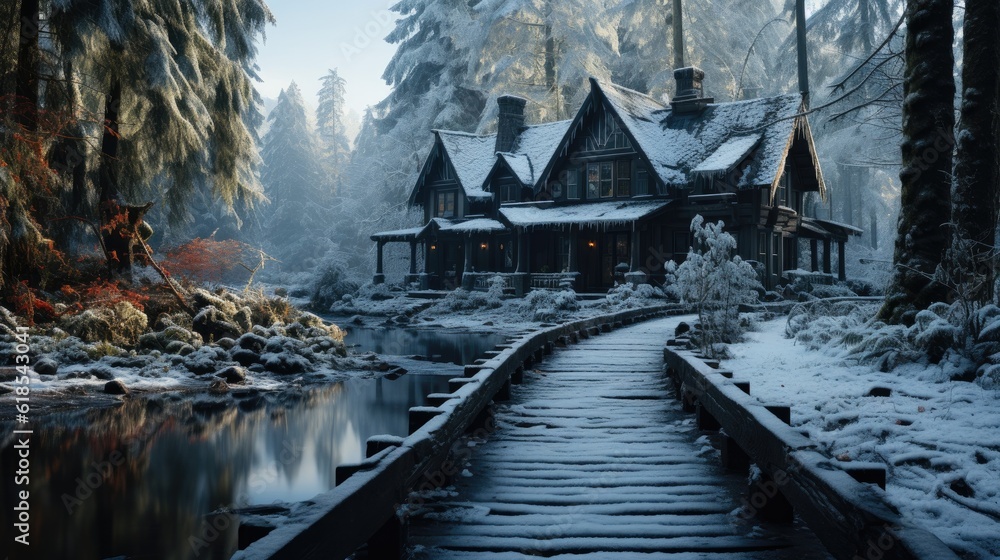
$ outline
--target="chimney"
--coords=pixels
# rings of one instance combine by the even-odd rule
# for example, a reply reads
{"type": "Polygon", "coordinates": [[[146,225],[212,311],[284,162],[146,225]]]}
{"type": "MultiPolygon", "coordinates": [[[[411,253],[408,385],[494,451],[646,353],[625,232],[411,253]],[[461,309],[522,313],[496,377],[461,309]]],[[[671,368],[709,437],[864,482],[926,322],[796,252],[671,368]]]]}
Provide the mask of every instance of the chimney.
{"type": "Polygon", "coordinates": [[[495,148],[495,152],[512,152],[524,125],[524,111],[526,104],[526,99],[514,96],[505,95],[498,98],[497,102],[499,108],[498,127],[495,148]]]}
{"type": "Polygon", "coordinates": [[[706,74],[701,69],[694,67],[686,67],[674,70],[674,75],[676,82],[676,92],[671,105],[674,113],[693,113],[702,111],[707,104],[715,102],[713,98],[705,98],[703,94],[703,81],[706,74]]]}
{"type": "Polygon", "coordinates": [[[805,105],[808,109],[810,92],[808,66],[807,34],[807,23],[805,11],[805,0],[796,0],[796,27],[799,87],[803,97],[805,105]]]}

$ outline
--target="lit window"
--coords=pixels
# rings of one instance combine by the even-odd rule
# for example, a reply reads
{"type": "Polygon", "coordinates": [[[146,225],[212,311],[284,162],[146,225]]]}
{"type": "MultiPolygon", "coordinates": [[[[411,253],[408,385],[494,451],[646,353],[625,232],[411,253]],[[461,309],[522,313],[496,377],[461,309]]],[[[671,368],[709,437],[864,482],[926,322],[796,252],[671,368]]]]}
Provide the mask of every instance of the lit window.
{"type": "Polygon", "coordinates": [[[600,164],[592,163],[587,165],[587,199],[595,199],[600,197],[600,164]]]}
{"type": "Polygon", "coordinates": [[[611,162],[605,162],[600,164],[600,187],[601,197],[605,198],[614,196],[613,177],[613,166],[611,162]]]}
{"type": "Polygon", "coordinates": [[[437,200],[436,217],[449,218],[455,217],[456,213],[456,192],[439,192],[437,195],[437,200]]]}

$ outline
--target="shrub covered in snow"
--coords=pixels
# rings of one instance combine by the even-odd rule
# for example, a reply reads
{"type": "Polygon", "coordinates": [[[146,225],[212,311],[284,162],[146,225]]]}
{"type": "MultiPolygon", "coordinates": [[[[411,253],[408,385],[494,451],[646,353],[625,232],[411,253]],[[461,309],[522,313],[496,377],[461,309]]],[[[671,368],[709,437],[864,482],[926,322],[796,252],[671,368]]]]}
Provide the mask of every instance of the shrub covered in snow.
{"type": "Polygon", "coordinates": [[[913,326],[889,325],[873,319],[879,308],[877,303],[816,301],[798,305],[790,312],[786,328],[786,335],[813,349],[837,345],[845,347],[849,355],[864,364],[871,364],[883,371],[889,371],[903,364],[918,363],[940,366],[943,378],[970,380],[978,378],[984,386],[1000,388],[1000,307],[987,305],[970,312],[960,301],[953,304],[938,303],[917,314],[913,326]]]}
{"type": "Polygon", "coordinates": [[[744,330],[739,319],[739,305],[757,303],[759,292],[763,291],[754,268],[740,257],[732,255],[737,246],[735,238],[724,231],[724,222],[706,224],[702,216],[698,215],[692,220],[691,227],[695,245],[689,253],[685,262],[678,266],[671,262],[667,267],[668,277],[681,300],[692,305],[697,312],[702,326],[700,344],[703,352],[711,354],[717,351],[718,345],[738,341],[744,330]]]}
{"type": "Polygon", "coordinates": [[[130,303],[126,301],[120,301],[109,307],[100,307],[86,310],[76,315],[65,317],[60,324],[62,329],[86,342],[103,342],[121,345],[134,345],[147,328],[148,320],[147,316],[130,303]]]}
{"type": "Polygon", "coordinates": [[[311,303],[315,309],[326,310],[342,299],[344,295],[353,294],[358,290],[359,286],[350,280],[342,263],[328,259],[321,267],[314,283],[311,296],[311,303]]]}
{"type": "Polygon", "coordinates": [[[571,312],[577,311],[579,307],[576,292],[571,289],[561,289],[559,290],[534,290],[528,293],[520,303],[523,315],[533,320],[542,322],[556,320],[571,312]]]}
{"type": "Polygon", "coordinates": [[[634,284],[626,282],[622,284],[618,284],[609,291],[606,297],[606,306],[615,311],[637,308],[667,301],[673,299],[662,289],[649,284],[634,284]]]}

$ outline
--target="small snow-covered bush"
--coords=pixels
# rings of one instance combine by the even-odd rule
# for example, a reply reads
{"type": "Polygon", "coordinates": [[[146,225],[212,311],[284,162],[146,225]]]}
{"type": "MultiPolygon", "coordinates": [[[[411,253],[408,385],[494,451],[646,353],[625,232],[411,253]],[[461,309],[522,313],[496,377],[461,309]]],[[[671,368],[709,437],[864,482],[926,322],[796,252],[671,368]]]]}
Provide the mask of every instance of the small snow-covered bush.
{"type": "Polygon", "coordinates": [[[524,315],[535,321],[543,322],[556,320],[564,314],[579,310],[579,305],[576,292],[571,289],[551,290],[533,290],[526,295],[521,302],[521,308],[524,315]]]}
{"type": "Polygon", "coordinates": [[[392,299],[394,296],[390,286],[384,283],[376,284],[369,282],[361,287],[356,294],[358,298],[376,301],[382,301],[392,299]]]}
{"type": "Polygon", "coordinates": [[[99,307],[87,310],[77,315],[64,318],[61,325],[64,330],[86,342],[105,342],[128,346],[134,345],[147,328],[148,317],[129,302],[125,301],[120,301],[109,307],[99,307]]]}
{"type": "Polygon", "coordinates": [[[339,263],[332,261],[327,261],[322,267],[316,279],[312,290],[311,303],[317,309],[327,310],[334,304],[341,300],[344,295],[353,294],[360,287],[349,279],[344,267],[339,263]]]}
{"type": "Polygon", "coordinates": [[[763,291],[756,272],[750,263],[733,254],[737,246],[735,238],[724,231],[724,222],[706,224],[702,216],[698,215],[692,220],[691,227],[695,244],[689,253],[685,262],[678,266],[668,262],[667,271],[681,300],[692,305],[698,313],[702,327],[700,340],[702,351],[712,353],[720,344],[737,342],[743,333],[739,317],[739,305],[757,303],[759,292],[763,291]]]}
{"type": "Polygon", "coordinates": [[[623,310],[641,307],[663,302],[669,298],[668,294],[661,289],[649,284],[639,284],[635,285],[628,282],[614,286],[608,293],[606,297],[606,302],[608,307],[614,310],[623,310]]]}

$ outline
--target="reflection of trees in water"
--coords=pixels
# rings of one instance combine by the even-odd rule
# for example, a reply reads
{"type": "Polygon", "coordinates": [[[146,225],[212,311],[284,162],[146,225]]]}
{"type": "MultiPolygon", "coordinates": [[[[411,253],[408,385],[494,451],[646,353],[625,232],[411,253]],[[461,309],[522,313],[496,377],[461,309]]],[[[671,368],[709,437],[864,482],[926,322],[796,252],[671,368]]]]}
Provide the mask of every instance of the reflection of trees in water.
{"type": "MultiPolygon", "coordinates": [[[[203,536],[204,515],[223,506],[240,505],[265,491],[289,487],[307,471],[306,461],[313,462],[320,478],[316,493],[334,486],[336,466],[361,459],[366,437],[384,433],[407,434],[409,406],[421,404],[425,394],[445,389],[446,378],[404,376],[398,380],[354,380],[309,391],[268,395],[266,403],[253,411],[240,411],[233,400],[208,404],[194,404],[188,401],[130,399],[113,408],[55,414],[37,419],[32,446],[32,518],[35,532],[44,527],[46,536],[32,545],[39,557],[63,557],[71,549],[78,558],[124,555],[177,559],[195,557],[188,539],[203,536]],[[68,514],[62,496],[76,494],[77,479],[85,480],[96,464],[108,461],[119,453],[125,462],[111,469],[105,481],[68,514]],[[356,442],[349,449],[343,442],[356,442]]],[[[197,558],[227,558],[235,549],[235,527],[231,529],[197,558]]],[[[4,468],[14,463],[14,441],[7,439],[1,451],[4,468]]],[[[0,501],[7,512],[13,505],[13,487],[0,485],[0,501]]],[[[0,524],[0,539],[12,539],[10,524],[0,524]]]]}
{"type": "Polygon", "coordinates": [[[503,335],[497,334],[453,333],[413,329],[351,327],[345,340],[349,345],[355,345],[364,350],[386,355],[406,356],[411,355],[430,357],[440,356],[440,361],[462,365],[471,363],[503,340],[503,335]]]}

